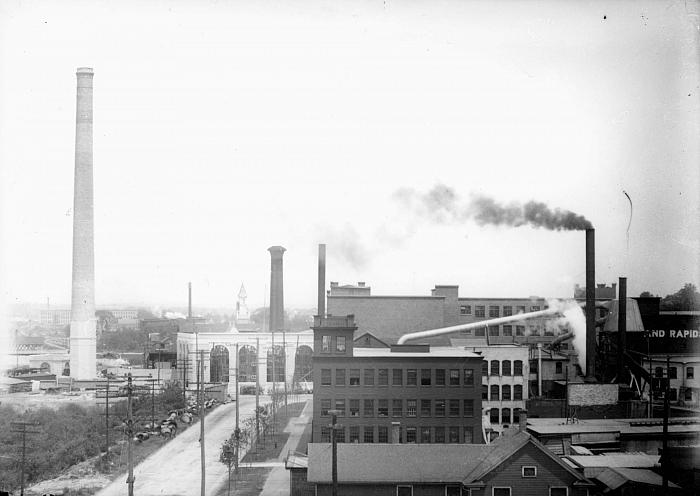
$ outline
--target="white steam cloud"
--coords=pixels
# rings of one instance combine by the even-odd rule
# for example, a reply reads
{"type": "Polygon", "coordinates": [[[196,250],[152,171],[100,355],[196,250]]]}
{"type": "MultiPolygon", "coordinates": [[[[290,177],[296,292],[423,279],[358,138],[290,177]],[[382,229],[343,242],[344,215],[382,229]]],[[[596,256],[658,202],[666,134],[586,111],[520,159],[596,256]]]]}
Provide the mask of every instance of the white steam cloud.
{"type": "Polygon", "coordinates": [[[558,319],[554,319],[551,325],[556,325],[561,328],[567,326],[573,333],[573,345],[578,354],[578,361],[584,376],[586,372],[586,326],[585,315],[580,305],[574,300],[564,300],[552,299],[547,301],[550,307],[559,311],[563,315],[558,319]]]}

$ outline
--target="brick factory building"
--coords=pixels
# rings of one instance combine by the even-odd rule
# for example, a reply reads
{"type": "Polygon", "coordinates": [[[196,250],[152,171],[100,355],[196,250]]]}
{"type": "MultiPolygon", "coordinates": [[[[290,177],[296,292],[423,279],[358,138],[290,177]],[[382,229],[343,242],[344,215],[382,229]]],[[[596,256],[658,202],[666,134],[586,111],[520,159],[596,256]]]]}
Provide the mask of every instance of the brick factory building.
{"type": "MultiPolygon", "coordinates": [[[[391,345],[404,333],[471,323],[489,319],[548,309],[547,299],[541,297],[515,298],[473,298],[459,297],[459,287],[455,285],[436,285],[429,296],[371,295],[371,288],[360,282],[357,286],[346,285],[340,286],[332,281],[327,298],[328,315],[355,315],[359,334],[370,333],[375,337],[391,345]]],[[[568,330],[552,324],[556,319],[543,317],[510,324],[490,326],[439,337],[429,338],[432,344],[449,345],[449,338],[463,337],[476,339],[475,345],[549,343],[568,330]]],[[[566,340],[562,345],[565,349],[570,347],[570,341],[566,340]]]]}
{"type": "Polygon", "coordinates": [[[397,442],[408,443],[482,443],[481,371],[483,359],[478,353],[456,348],[421,345],[393,345],[389,348],[355,348],[354,335],[357,328],[352,315],[344,316],[315,317],[314,326],[313,377],[314,389],[312,442],[328,442],[330,438],[330,410],[338,410],[341,427],[335,434],[340,442],[379,443],[397,442]]]}

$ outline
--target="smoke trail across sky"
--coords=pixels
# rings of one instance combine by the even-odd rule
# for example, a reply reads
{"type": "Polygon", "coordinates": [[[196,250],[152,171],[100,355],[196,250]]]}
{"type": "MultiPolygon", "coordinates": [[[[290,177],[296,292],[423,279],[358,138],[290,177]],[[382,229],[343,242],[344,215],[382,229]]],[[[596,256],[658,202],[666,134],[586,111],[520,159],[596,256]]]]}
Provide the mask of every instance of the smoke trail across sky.
{"type": "Polygon", "coordinates": [[[452,188],[438,183],[425,194],[405,187],[395,192],[394,197],[406,208],[437,223],[459,223],[469,219],[482,226],[487,225],[517,227],[526,225],[537,228],[544,228],[550,230],[583,230],[592,228],[592,224],[583,216],[570,211],[557,208],[553,209],[541,202],[531,201],[523,204],[517,203],[501,204],[492,198],[482,195],[473,195],[464,202],[452,188]]]}

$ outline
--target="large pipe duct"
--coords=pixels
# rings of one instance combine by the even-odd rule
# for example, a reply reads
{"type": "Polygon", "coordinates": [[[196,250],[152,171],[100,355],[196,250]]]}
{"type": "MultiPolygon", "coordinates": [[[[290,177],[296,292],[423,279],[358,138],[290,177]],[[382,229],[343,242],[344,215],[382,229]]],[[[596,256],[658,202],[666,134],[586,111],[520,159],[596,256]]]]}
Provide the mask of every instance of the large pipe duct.
{"type": "Polygon", "coordinates": [[[317,314],[323,318],[325,315],[325,283],[326,261],[326,244],[319,244],[318,247],[318,291],[317,295],[318,299],[317,304],[317,314]]]}
{"type": "Polygon", "coordinates": [[[585,308],[586,324],[586,379],[590,381],[595,381],[596,341],[595,314],[595,229],[586,229],[586,304],[585,308]]]}
{"type": "Polygon", "coordinates": [[[70,377],[81,380],[95,379],[96,375],[96,328],[94,286],[94,225],[93,202],[93,70],[89,68],[78,68],[76,74],[77,80],[75,155],[73,225],[72,292],[70,334],[70,377]]]}
{"type": "Polygon", "coordinates": [[[549,308],[547,309],[533,312],[516,314],[516,315],[490,319],[481,321],[441,328],[410,333],[402,335],[396,343],[400,345],[413,340],[438,336],[471,329],[481,328],[491,325],[496,325],[526,320],[545,316],[549,316],[561,313],[561,308],[549,308]]]}
{"type": "Polygon", "coordinates": [[[270,295],[270,310],[269,331],[273,332],[282,330],[284,325],[284,308],[283,285],[283,255],[286,250],[283,246],[273,246],[268,249],[271,256],[271,272],[270,295]]]}
{"type": "Polygon", "coordinates": [[[625,363],[625,359],[624,355],[626,348],[626,330],[627,326],[626,315],[627,312],[626,307],[627,300],[626,293],[626,287],[627,277],[619,277],[618,302],[618,322],[617,345],[617,382],[619,383],[626,382],[625,363]]]}

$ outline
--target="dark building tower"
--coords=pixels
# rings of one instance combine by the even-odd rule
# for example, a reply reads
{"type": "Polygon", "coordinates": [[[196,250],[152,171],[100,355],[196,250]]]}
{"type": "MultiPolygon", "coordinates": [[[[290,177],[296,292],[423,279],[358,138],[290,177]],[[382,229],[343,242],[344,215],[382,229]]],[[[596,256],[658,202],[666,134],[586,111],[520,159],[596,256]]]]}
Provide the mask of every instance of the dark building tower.
{"type": "Polygon", "coordinates": [[[271,256],[271,272],[270,295],[270,317],[269,322],[270,324],[269,331],[279,331],[283,329],[284,323],[284,308],[283,285],[283,255],[286,250],[283,246],[274,246],[267,249],[271,256]]]}

